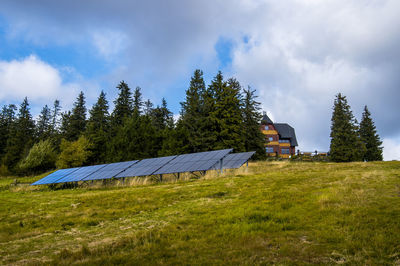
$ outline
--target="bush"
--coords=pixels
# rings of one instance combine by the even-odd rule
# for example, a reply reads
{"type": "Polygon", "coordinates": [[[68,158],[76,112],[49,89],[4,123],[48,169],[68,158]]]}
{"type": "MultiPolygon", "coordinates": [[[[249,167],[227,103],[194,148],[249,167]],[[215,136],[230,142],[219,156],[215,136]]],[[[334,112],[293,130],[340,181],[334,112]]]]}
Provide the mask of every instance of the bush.
{"type": "Polygon", "coordinates": [[[90,151],[91,145],[88,139],[82,136],[76,141],[72,141],[72,142],[62,139],[60,146],[61,152],[56,163],[57,168],[66,168],[77,167],[81,166],[86,162],[89,157],[91,153],[90,151]]]}
{"type": "Polygon", "coordinates": [[[51,141],[46,139],[45,141],[41,141],[33,145],[28,154],[27,157],[20,162],[19,167],[23,172],[31,172],[35,173],[38,172],[42,172],[50,169],[55,168],[55,163],[57,158],[57,154],[51,141]]]}

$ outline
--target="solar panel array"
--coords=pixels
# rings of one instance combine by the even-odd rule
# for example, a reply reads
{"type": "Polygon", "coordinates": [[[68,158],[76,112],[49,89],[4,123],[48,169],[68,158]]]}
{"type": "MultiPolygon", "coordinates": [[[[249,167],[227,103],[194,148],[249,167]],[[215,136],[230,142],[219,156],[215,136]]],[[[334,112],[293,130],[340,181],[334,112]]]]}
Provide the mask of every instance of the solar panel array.
{"type": "Polygon", "coordinates": [[[102,168],[98,171],[93,172],[83,179],[85,181],[91,180],[108,179],[115,177],[115,176],[124,171],[129,167],[133,165],[138,162],[140,162],[138,160],[134,160],[134,161],[121,162],[108,164],[106,166],[102,168]]]}
{"type": "MultiPolygon", "coordinates": [[[[253,152],[245,152],[241,153],[229,154],[224,158],[223,159],[223,164],[222,168],[225,169],[229,169],[240,168],[243,164],[247,162],[255,152],[256,151],[251,151],[253,152]]],[[[214,169],[219,169],[219,165],[218,164],[214,166],[214,169]]]]}
{"type": "Polygon", "coordinates": [[[54,183],[67,175],[79,169],[79,167],[77,168],[61,169],[56,171],[45,177],[33,183],[32,185],[39,185],[50,184],[54,183]]]}
{"type": "Polygon", "coordinates": [[[177,157],[175,156],[168,156],[166,157],[161,157],[157,158],[145,159],[142,160],[136,164],[133,165],[121,173],[116,176],[117,178],[121,177],[125,177],[142,176],[152,175],[159,169],[164,165],[175,158],[177,157]]]}
{"type": "Polygon", "coordinates": [[[91,174],[106,166],[106,164],[101,164],[103,165],[98,165],[82,167],[75,171],[54,182],[55,183],[75,182],[83,180],[85,178],[91,174]]]}
{"type": "Polygon", "coordinates": [[[138,160],[82,167],[65,169],[58,170],[47,176],[33,183],[32,185],[52,184],[83,181],[140,176],[156,175],[189,172],[203,171],[219,169],[221,161],[223,162],[223,168],[238,168],[246,162],[255,152],[231,154],[232,149],[221,150],[188,154],[138,160]]]}
{"type": "Polygon", "coordinates": [[[210,168],[229,153],[233,150],[231,149],[224,149],[226,150],[221,150],[206,152],[195,153],[189,154],[185,154],[177,156],[159,169],[153,174],[162,174],[179,173],[186,172],[205,171],[210,170],[210,168]]]}

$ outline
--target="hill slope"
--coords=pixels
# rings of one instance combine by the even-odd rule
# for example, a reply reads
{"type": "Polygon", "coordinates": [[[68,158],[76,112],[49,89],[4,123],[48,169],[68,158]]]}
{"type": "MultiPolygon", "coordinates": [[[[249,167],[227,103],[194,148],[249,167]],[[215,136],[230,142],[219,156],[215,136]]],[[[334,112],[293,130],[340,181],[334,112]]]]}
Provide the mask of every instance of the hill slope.
{"type": "Polygon", "coordinates": [[[258,264],[267,262],[304,264],[349,263],[367,264],[400,263],[400,162],[334,164],[324,163],[259,162],[251,164],[247,173],[243,169],[217,177],[178,182],[128,187],[85,188],[52,191],[45,187],[13,187],[8,185],[12,179],[0,179],[0,249],[1,263],[6,264],[48,262],[68,264],[72,262],[90,264],[108,263],[167,264],[258,264]]]}

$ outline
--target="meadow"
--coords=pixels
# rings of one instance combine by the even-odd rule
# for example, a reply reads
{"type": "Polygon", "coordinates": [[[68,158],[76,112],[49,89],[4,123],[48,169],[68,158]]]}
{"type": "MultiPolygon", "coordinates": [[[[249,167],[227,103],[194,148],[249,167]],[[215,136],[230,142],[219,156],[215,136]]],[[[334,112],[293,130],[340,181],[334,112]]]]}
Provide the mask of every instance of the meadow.
{"type": "MultiPolygon", "coordinates": [[[[123,184],[97,184],[70,189],[52,189],[46,186],[13,185],[15,177],[0,178],[0,263],[13,265],[24,264],[90,264],[166,264],[170,265],[195,264],[254,265],[261,264],[395,264],[400,265],[400,162],[339,163],[285,162],[255,162],[237,170],[227,171],[222,175],[210,173],[200,178],[186,177],[178,181],[170,179],[160,183],[151,178],[133,179],[123,184]]],[[[33,182],[41,177],[17,178],[19,182],[33,182]]]]}

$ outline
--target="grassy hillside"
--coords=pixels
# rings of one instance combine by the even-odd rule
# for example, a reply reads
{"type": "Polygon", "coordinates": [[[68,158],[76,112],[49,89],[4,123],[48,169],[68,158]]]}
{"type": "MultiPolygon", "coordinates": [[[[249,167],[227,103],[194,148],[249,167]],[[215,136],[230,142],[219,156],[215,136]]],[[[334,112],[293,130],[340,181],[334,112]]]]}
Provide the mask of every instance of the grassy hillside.
{"type": "MultiPolygon", "coordinates": [[[[144,184],[139,186],[97,187],[57,190],[53,191],[46,187],[11,186],[12,178],[0,179],[0,255],[2,264],[51,263],[71,264],[72,262],[85,264],[114,263],[163,264],[261,264],[270,262],[288,264],[333,264],[338,263],[361,264],[400,264],[400,162],[334,164],[326,163],[261,162],[250,164],[247,173],[244,168],[219,176],[208,176],[199,180],[189,180],[159,184],[144,184]]],[[[38,178],[25,178],[22,182],[34,181],[38,178]]]]}

